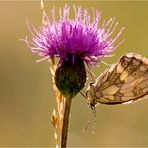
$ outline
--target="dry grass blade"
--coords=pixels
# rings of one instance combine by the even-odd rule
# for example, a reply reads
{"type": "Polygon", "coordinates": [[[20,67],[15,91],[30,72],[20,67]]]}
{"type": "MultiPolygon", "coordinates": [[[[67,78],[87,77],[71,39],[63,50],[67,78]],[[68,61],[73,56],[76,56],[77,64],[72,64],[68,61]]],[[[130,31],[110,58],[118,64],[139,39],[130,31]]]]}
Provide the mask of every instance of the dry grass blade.
{"type": "MultiPolygon", "coordinates": [[[[55,92],[57,105],[57,116],[54,109],[52,116],[52,121],[55,131],[55,136],[56,144],[56,148],[58,145],[58,132],[57,123],[57,119],[59,119],[60,135],[61,137],[62,131],[63,115],[63,101],[64,99],[62,95],[57,88],[55,84],[54,78],[55,74],[56,66],[55,62],[54,57],[50,57],[49,62],[50,60],[50,70],[52,77],[53,84],[53,88],[55,92]]],[[[46,25],[46,21],[48,20],[48,16],[47,18],[44,8],[44,5],[43,0],[41,0],[41,10],[43,14],[42,20],[42,24],[45,25],[46,25]]]]}
{"type": "Polygon", "coordinates": [[[58,143],[58,134],[57,130],[58,132],[57,127],[57,120],[58,120],[55,109],[54,108],[52,115],[52,123],[54,127],[55,134],[54,134],[56,142],[56,148],[59,148],[58,143]]]}

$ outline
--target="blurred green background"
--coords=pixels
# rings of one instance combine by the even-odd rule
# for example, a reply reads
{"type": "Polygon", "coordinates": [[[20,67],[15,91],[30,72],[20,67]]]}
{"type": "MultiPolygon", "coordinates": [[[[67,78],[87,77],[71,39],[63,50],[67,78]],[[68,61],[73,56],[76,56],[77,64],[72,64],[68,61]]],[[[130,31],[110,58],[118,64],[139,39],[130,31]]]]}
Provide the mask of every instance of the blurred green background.
{"type": "MultiPolygon", "coordinates": [[[[51,122],[51,115],[52,111],[55,107],[55,98],[51,82],[51,78],[49,68],[49,63],[45,61],[38,63],[34,61],[41,58],[32,54],[24,42],[18,40],[30,35],[26,22],[27,17],[31,23],[32,22],[37,29],[41,24],[41,20],[42,14],[40,10],[40,2],[18,1],[6,1],[8,2],[1,1],[0,4],[0,80],[0,146],[55,146],[55,143],[53,129],[51,122]]],[[[82,131],[92,112],[88,107],[85,100],[81,95],[77,95],[73,102],[71,114],[68,146],[91,146],[114,146],[148,146],[148,99],[134,104],[128,105],[109,106],[101,105],[97,107],[97,124],[95,130],[95,134],[92,133],[93,120],[85,134],[82,131]]],[[[57,10],[59,6],[62,6],[66,3],[72,6],[73,4],[80,5],[90,10],[91,13],[91,6],[102,11],[101,23],[105,18],[106,20],[115,15],[119,25],[116,30],[119,31],[122,26],[126,27],[122,35],[118,40],[118,42],[125,38],[125,42],[116,50],[116,54],[114,57],[104,60],[109,63],[114,63],[123,53],[132,52],[136,52],[146,57],[148,53],[148,2],[125,1],[86,1],[45,1],[45,8],[49,15],[51,7],[56,6],[57,10]]],[[[98,75],[106,69],[107,65],[100,64],[100,67],[94,69],[95,74],[98,75]]],[[[73,15],[73,6],[71,11],[73,15]]]]}

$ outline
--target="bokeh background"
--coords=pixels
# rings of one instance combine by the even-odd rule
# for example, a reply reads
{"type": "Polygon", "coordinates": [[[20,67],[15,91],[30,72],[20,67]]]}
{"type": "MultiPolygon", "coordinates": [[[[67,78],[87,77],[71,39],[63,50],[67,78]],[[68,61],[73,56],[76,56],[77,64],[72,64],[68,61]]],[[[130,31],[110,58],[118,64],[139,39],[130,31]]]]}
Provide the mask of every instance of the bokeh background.
{"type": "MultiPolygon", "coordinates": [[[[42,14],[40,10],[40,1],[0,1],[0,146],[34,146],[34,147],[38,146],[42,147],[47,146],[55,146],[54,131],[51,122],[51,114],[56,105],[53,90],[51,83],[51,78],[49,68],[49,63],[45,61],[38,63],[34,61],[41,58],[32,54],[24,42],[20,41],[19,39],[25,38],[26,35],[30,36],[27,26],[26,19],[28,18],[34,25],[37,29],[41,24],[42,14]]],[[[148,146],[148,100],[144,100],[135,104],[111,106],[99,105],[97,108],[97,124],[95,130],[95,134],[92,133],[93,119],[86,133],[82,132],[92,112],[88,107],[84,98],[79,93],[74,100],[72,106],[70,122],[69,137],[68,145],[72,147],[81,146],[85,147],[102,146],[140,146],[148,146]]],[[[45,1],[45,9],[50,16],[50,10],[54,5],[57,10],[66,3],[71,5],[71,14],[73,14],[73,4],[80,5],[84,8],[91,10],[91,6],[102,11],[101,23],[104,19],[108,19],[113,16],[116,16],[116,20],[120,23],[117,28],[118,32],[122,26],[127,27],[118,41],[120,41],[125,38],[125,42],[116,50],[116,54],[114,57],[104,60],[109,63],[114,63],[123,53],[132,52],[136,52],[148,58],[148,2],[128,1],[49,1],[45,1]]],[[[108,67],[104,64],[100,64],[100,67],[94,69],[94,73],[98,75],[108,67]]]]}

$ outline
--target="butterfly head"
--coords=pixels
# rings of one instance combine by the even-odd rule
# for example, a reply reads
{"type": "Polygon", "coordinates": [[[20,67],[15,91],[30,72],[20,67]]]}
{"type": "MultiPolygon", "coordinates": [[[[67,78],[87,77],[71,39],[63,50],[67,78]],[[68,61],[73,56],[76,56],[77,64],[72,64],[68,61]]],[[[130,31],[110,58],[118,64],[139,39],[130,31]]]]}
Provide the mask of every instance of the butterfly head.
{"type": "Polygon", "coordinates": [[[96,101],[94,90],[94,82],[90,82],[89,86],[86,92],[87,102],[88,106],[93,110],[95,109],[96,101]]]}

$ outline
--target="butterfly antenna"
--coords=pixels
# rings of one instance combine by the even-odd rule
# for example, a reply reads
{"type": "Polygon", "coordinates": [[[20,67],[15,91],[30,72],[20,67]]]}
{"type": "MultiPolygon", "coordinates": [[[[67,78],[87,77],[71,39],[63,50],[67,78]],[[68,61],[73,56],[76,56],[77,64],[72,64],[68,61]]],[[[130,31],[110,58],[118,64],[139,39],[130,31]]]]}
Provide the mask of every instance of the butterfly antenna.
{"type": "Polygon", "coordinates": [[[93,110],[94,120],[92,129],[92,133],[95,134],[96,122],[96,110],[95,106],[93,110]]]}
{"type": "Polygon", "coordinates": [[[86,100],[87,98],[87,96],[85,94],[87,93],[80,91],[80,93],[86,100]]]}
{"type": "MultiPolygon", "coordinates": [[[[96,117],[96,109],[94,108],[90,117],[86,124],[84,130],[83,128],[83,132],[85,132],[87,130],[90,123],[93,117],[96,117]]],[[[95,125],[93,126],[93,130],[96,124],[96,118],[95,120],[95,125]]]]}

